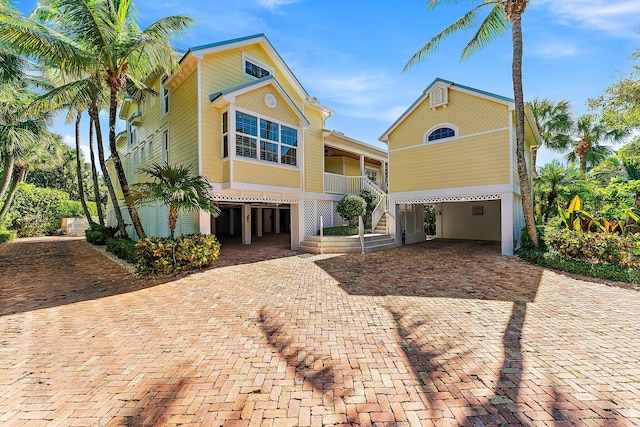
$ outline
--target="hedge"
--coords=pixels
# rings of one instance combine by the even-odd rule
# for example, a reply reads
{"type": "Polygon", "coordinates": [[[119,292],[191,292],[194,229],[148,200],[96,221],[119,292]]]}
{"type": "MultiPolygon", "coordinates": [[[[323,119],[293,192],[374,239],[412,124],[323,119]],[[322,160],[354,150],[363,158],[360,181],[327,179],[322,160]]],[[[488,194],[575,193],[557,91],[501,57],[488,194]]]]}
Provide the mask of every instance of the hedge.
{"type": "Polygon", "coordinates": [[[557,269],[565,272],[603,279],[631,283],[640,283],[640,267],[629,267],[627,268],[609,264],[596,264],[564,257],[552,252],[546,252],[536,249],[522,248],[517,251],[518,257],[529,262],[543,267],[557,269]]]}
{"type": "Polygon", "coordinates": [[[16,231],[12,230],[8,230],[1,228],[0,229],[0,243],[6,243],[11,241],[15,239],[17,234],[16,231]]]}
{"type": "Polygon", "coordinates": [[[136,242],[132,241],[131,239],[118,237],[109,237],[106,242],[106,250],[114,254],[119,258],[124,260],[132,264],[136,264],[138,260],[138,249],[136,246],[136,242]]]}

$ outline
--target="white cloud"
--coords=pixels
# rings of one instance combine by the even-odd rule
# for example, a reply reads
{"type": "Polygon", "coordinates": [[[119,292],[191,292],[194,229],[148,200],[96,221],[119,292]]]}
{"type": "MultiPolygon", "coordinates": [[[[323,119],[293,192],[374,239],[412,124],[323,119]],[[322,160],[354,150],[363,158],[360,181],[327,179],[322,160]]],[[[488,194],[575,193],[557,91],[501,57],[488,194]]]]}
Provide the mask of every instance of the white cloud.
{"type": "Polygon", "coordinates": [[[624,38],[637,37],[639,28],[638,20],[632,18],[640,16],[640,2],[636,0],[540,0],[539,4],[544,5],[552,11],[555,19],[568,25],[575,25],[608,33],[614,36],[624,38]]]}
{"type": "Polygon", "coordinates": [[[274,10],[277,7],[297,2],[299,0],[258,0],[258,4],[262,7],[266,8],[270,10],[274,10]]]}
{"type": "MultiPolygon", "coordinates": [[[[63,137],[63,142],[67,145],[74,149],[75,149],[76,144],[75,143],[75,137],[71,135],[65,134],[63,137]]],[[[80,149],[83,154],[85,162],[88,162],[90,158],[90,154],[88,145],[84,145],[80,144],[80,149]]]]}
{"type": "Polygon", "coordinates": [[[530,52],[532,55],[549,59],[556,59],[577,56],[582,53],[580,49],[573,45],[564,41],[556,40],[550,41],[535,41],[533,46],[531,47],[530,52]]]}

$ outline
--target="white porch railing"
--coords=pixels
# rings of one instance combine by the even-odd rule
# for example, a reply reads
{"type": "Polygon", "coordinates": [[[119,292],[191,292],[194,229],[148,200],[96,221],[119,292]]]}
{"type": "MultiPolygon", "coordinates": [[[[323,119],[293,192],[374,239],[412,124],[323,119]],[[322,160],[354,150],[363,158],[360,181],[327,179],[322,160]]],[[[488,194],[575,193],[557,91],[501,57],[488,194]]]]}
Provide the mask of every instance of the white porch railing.
{"type": "Polygon", "coordinates": [[[355,194],[360,193],[363,187],[363,183],[366,179],[366,177],[358,176],[349,176],[341,175],[325,172],[324,175],[324,187],[325,193],[344,194],[355,194]]]}

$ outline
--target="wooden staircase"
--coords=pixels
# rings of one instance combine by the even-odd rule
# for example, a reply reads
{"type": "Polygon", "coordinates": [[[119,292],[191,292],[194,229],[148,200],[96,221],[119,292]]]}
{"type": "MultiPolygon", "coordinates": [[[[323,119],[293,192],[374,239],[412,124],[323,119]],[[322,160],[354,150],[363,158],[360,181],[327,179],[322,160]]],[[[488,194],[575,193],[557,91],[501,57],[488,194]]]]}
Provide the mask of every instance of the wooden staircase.
{"type": "MultiPolygon", "coordinates": [[[[305,240],[300,243],[299,250],[305,252],[318,254],[322,252],[327,254],[332,253],[362,253],[362,248],[359,236],[324,236],[321,242],[320,236],[305,236],[305,240]]],[[[387,234],[379,234],[373,233],[364,235],[364,249],[365,253],[375,252],[376,251],[390,249],[397,246],[392,237],[387,234]]]]}
{"type": "Polygon", "coordinates": [[[386,213],[383,215],[373,231],[374,234],[387,234],[387,217],[386,213]]]}

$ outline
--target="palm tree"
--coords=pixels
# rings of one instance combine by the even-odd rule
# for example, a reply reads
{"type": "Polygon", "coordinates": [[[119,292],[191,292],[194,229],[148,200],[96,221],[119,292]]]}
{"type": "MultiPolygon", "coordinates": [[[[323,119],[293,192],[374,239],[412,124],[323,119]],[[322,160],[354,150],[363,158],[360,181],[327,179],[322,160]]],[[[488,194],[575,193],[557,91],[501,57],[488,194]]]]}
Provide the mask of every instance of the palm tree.
{"type": "Polygon", "coordinates": [[[98,174],[96,166],[96,162],[93,145],[93,137],[95,130],[95,126],[94,122],[93,117],[90,117],[89,128],[89,145],[90,159],[92,174],[92,179],[94,194],[94,199],[96,203],[97,211],[100,225],[105,226],[105,220],[102,208],[101,196],[99,186],[98,178],[98,174]]]}
{"type": "Polygon", "coordinates": [[[575,123],[573,133],[575,138],[572,151],[568,153],[566,157],[569,162],[579,162],[581,177],[585,177],[587,171],[598,165],[613,154],[612,149],[601,144],[607,142],[618,142],[623,136],[618,132],[607,129],[599,119],[594,115],[590,114],[586,114],[579,117],[575,123]]]}
{"type": "Polygon", "coordinates": [[[556,159],[541,168],[538,176],[534,182],[535,191],[539,195],[542,202],[544,196],[546,199],[546,209],[544,209],[543,214],[545,221],[549,219],[550,214],[557,211],[556,209],[555,202],[559,195],[569,194],[578,180],[578,173],[575,167],[563,165],[559,160],[556,159]]]}
{"type": "Polygon", "coordinates": [[[211,195],[212,188],[207,179],[201,176],[191,176],[190,166],[171,166],[166,164],[162,165],[156,163],[149,167],[138,170],[149,176],[151,181],[141,183],[133,185],[133,192],[130,198],[131,202],[138,204],[148,202],[159,201],[169,207],[168,224],[171,237],[173,240],[179,211],[183,210],[189,212],[197,210],[202,210],[217,217],[220,211],[211,195]]]}
{"type": "MultiPolygon", "coordinates": [[[[527,103],[535,121],[536,127],[542,143],[545,147],[555,151],[563,151],[572,143],[570,132],[573,124],[571,116],[571,107],[569,101],[563,100],[555,102],[547,98],[542,99],[536,98],[534,100],[527,103]]],[[[532,171],[536,176],[536,164],[537,150],[533,150],[532,155],[532,171]]]]}
{"type": "Polygon", "coordinates": [[[0,42],[7,42],[17,45],[20,53],[33,56],[48,64],[55,65],[64,71],[80,75],[88,70],[107,85],[109,92],[109,145],[111,156],[132,222],[139,237],[144,238],[145,234],[135,206],[130,200],[130,190],[116,145],[116,124],[119,95],[129,80],[142,87],[144,78],[153,72],[171,73],[177,64],[169,39],[175,36],[193,23],[193,19],[183,16],[172,16],[160,19],[142,31],[138,25],[133,12],[135,7],[130,0],[97,0],[89,2],[81,0],[47,0],[43,3],[42,16],[57,17],[51,21],[57,30],[39,24],[0,17],[0,42]]]}
{"type": "MultiPolygon", "coordinates": [[[[517,165],[526,228],[533,244],[538,247],[538,238],[535,224],[529,179],[527,172],[525,152],[525,107],[522,80],[522,62],[523,50],[521,20],[529,0],[478,0],[479,3],[457,20],[432,38],[417,52],[410,59],[405,67],[405,71],[414,66],[436,50],[443,39],[456,32],[476,27],[478,11],[486,6],[491,8],[470,41],[463,49],[461,59],[465,59],[471,54],[504,33],[510,22],[513,49],[512,78],[514,91],[517,165]]],[[[427,8],[432,9],[442,3],[458,3],[459,0],[429,0],[427,8]]]]}

